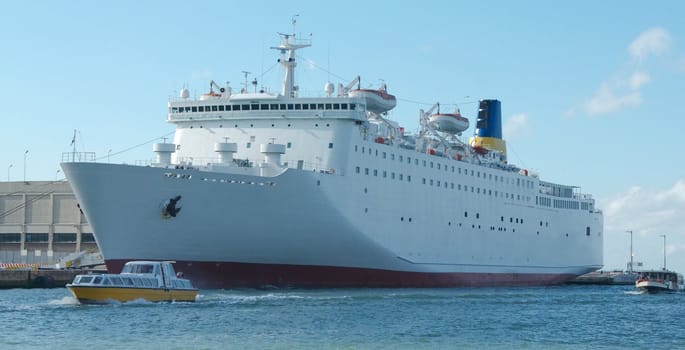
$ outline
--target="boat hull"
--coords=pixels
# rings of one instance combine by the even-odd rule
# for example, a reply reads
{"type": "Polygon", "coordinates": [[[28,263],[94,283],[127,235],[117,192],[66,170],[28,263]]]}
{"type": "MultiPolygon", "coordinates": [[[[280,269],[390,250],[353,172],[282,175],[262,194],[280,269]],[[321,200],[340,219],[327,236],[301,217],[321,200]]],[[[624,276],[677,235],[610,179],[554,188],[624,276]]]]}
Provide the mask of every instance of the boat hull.
{"type": "Polygon", "coordinates": [[[141,299],[152,302],[170,302],[174,301],[185,302],[195,302],[199,290],[180,290],[153,288],[104,287],[100,286],[88,286],[66,285],[69,290],[80,303],[87,304],[104,304],[113,302],[127,302],[141,299]]]}

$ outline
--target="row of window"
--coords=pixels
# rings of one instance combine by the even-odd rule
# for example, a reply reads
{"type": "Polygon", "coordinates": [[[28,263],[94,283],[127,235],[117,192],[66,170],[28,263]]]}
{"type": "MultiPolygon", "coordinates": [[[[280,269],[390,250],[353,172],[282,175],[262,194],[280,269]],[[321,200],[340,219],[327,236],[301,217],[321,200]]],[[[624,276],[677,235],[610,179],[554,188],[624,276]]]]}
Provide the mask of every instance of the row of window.
{"type": "MultiPolygon", "coordinates": [[[[431,186],[442,187],[449,189],[468,192],[469,190],[473,193],[487,195],[491,196],[500,197],[513,200],[515,199],[521,201],[530,201],[532,197],[523,195],[505,192],[501,192],[496,190],[464,185],[451,182],[431,179],[422,178],[422,184],[431,186]]],[[[381,171],[374,169],[364,168],[364,175],[366,175],[394,179],[401,181],[405,179],[408,183],[412,181],[411,175],[397,174],[394,172],[381,171]]],[[[361,167],[355,166],[355,174],[361,174],[361,167]]]]}
{"type": "Polygon", "coordinates": [[[215,105],[201,106],[190,106],[170,107],[170,113],[182,113],[205,112],[239,111],[262,110],[355,110],[357,105],[353,103],[313,103],[309,104],[305,103],[296,103],[282,104],[275,103],[267,104],[252,103],[248,104],[215,105]]]}
{"type": "MultiPolygon", "coordinates": [[[[77,242],[77,233],[53,233],[53,243],[73,243],[77,242]]],[[[27,233],[25,243],[49,243],[49,233],[27,233]]],[[[0,233],[0,243],[21,243],[21,233],[0,233]]],[[[93,234],[83,232],[81,241],[84,243],[96,243],[93,234]]]]}
{"type": "MultiPolygon", "coordinates": [[[[409,156],[397,155],[376,149],[374,150],[370,147],[361,146],[361,154],[374,155],[383,159],[389,159],[392,161],[398,160],[400,163],[404,163],[406,158],[406,163],[411,165],[412,161],[415,166],[421,166],[453,173],[462,174],[466,176],[470,175],[470,176],[484,179],[495,182],[510,184],[517,187],[525,187],[529,189],[533,189],[535,183],[531,180],[516,178],[516,181],[512,178],[507,177],[479,171],[471,170],[464,168],[452,166],[438,162],[430,161],[423,159],[413,158],[409,156]]],[[[360,147],[355,145],[355,152],[359,152],[360,147]]]]}

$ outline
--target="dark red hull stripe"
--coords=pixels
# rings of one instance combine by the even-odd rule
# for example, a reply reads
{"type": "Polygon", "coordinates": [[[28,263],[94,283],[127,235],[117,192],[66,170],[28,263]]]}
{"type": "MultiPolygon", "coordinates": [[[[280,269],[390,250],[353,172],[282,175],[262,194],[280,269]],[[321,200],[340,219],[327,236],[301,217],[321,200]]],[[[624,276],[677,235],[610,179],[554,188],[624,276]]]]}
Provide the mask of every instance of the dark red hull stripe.
{"type": "MultiPolygon", "coordinates": [[[[560,284],[575,277],[570,274],[534,274],[512,273],[432,273],[397,271],[376,269],[343,267],[245,263],[225,262],[193,262],[177,261],[174,265],[176,271],[184,273],[185,277],[191,280],[195,287],[203,289],[237,288],[241,287],[258,288],[271,286],[280,287],[322,288],[329,287],[467,287],[547,285],[560,284]]],[[[109,273],[119,273],[127,260],[105,260],[109,273]]]]}

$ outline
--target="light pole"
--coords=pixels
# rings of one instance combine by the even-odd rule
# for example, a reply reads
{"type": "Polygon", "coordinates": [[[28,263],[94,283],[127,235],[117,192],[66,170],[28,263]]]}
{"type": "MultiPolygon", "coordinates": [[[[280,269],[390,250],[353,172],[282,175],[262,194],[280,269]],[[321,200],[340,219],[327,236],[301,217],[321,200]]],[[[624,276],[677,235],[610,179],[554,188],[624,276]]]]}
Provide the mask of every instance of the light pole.
{"type": "Polygon", "coordinates": [[[26,150],[24,154],[24,182],[26,182],[26,161],[27,155],[29,151],[30,150],[26,150]]]}
{"type": "Polygon", "coordinates": [[[11,164],[8,166],[7,175],[7,182],[11,181],[10,180],[10,170],[13,166],[13,164],[11,164]]]}
{"type": "Polygon", "coordinates": [[[631,273],[633,272],[633,232],[632,230],[628,230],[627,233],[630,233],[630,264],[628,269],[630,274],[631,273]]]}
{"type": "Polygon", "coordinates": [[[663,270],[666,270],[666,235],[660,235],[660,237],[663,237],[663,255],[664,253],[663,260],[663,270]]]}
{"type": "Polygon", "coordinates": [[[58,175],[61,171],[59,168],[56,172],[55,177],[55,181],[59,180],[58,179],[58,175]]]}
{"type": "Polygon", "coordinates": [[[108,151],[107,159],[107,163],[110,163],[110,155],[112,151],[110,148],[108,151]]]}

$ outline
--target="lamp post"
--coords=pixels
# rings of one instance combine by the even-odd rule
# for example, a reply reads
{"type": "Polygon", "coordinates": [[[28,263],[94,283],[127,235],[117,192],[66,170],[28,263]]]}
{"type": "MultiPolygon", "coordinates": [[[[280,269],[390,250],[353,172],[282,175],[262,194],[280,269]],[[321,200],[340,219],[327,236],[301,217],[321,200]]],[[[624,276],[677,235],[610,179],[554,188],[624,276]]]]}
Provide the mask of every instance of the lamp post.
{"type": "Polygon", "coordinates": [[[13,166],[13,164],[11,164],[8,166],[7,175],[7,182],[11,181],[10,180],[10,170],[13,166]]]}
{"type": "Polygon", "coordinates": [[[58,180],[58,176],[61,171],[59,168],[56,172],[55,177],[55,181],[56,181],[58,180]]]}
{"type": "Polygon", "coordinates": [[[625,232],[630,233],[630,261],[628,271],[630,273],[634,272],[633,271],[633,232],[632,230],[628,230],[625,232]]]}
{"type": "Polygon", "coordinates": [[[24,182],[26,182],[26,161],[27,155],[29,151],[30,150],[26,150],[24,154],[24,182]]]}
{"type": "Polygon", "coordinates": [[[666,270],[666,235],[660,235],[660,237],[663,237],[663,270],[666,270]]]}

